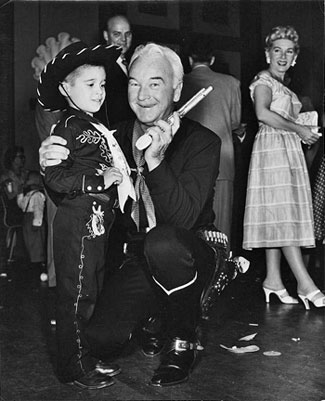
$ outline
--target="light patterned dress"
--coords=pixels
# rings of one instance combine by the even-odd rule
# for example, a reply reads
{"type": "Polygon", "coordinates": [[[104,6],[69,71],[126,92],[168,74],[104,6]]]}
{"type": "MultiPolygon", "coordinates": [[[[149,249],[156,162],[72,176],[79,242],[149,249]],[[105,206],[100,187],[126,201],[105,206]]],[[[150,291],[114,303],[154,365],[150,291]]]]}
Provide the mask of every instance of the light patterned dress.
{"type": "MultiPolygon", "coordinates": [[[[255,248],[273,248],[288,246],[315,247],[311,191],[307,168],[299,137],[296,133],[270,127],[260,122],[259,129],[254,142],[249,171],[244,221],[244,227],[243,248],[248,250],[255,248]]],[[[271,77],[267,73],[263,72],[256,76],[250,87],[252,101],[256,85],[266,85],[272,90],[272,99],[270,110],[275,112],[287,119],[293,121],[297,120],[301,105],[296,95],[281,83],[271,77]]]]}

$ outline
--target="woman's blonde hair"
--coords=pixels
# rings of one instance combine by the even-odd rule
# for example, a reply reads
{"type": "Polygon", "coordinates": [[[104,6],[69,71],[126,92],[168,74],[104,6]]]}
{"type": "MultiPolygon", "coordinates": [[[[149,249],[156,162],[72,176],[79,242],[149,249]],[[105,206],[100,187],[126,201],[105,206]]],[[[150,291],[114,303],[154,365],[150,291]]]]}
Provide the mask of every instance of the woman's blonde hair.
{"type": "Polygon", "coordinates": [[[299,36],[296,30],[292,26],[288,25],[289,26],[278,26],[274,27],[268,35],[265,40],[265,46],[266,44],[265,50],[268,51],[271,49],[274,42],[275,41],[279,39],[287,39],[293,42],[294,44],[294,50],[296,54],[298,54],[300,49],[299,42],[299,36]]]}

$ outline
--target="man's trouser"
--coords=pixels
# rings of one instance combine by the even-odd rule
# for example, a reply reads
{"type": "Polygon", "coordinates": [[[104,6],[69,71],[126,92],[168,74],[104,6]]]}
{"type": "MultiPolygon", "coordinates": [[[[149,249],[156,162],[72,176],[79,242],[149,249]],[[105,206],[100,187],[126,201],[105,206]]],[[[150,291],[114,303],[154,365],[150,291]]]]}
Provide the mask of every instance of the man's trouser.
{"type": "Polygon", "coordinates": [[[210,247],[193,233],[184,229],[163,225],[152,229],[146,236],[144,242],[144,256],[138,255],[131,256],[106,282],[92,318],[86,330],[86,334],[90,344],[92,352],[99,358],[108,359],[125,345],[134,331],[141,323],[145,319],[157,313],[162,304],[166,307],[167,313],[169,336],[176,336],[191,340],[195,335],[195,331],[200,315],[200,296],[207,281],[211,276],[214,265],[214,253],[210,247]]]}

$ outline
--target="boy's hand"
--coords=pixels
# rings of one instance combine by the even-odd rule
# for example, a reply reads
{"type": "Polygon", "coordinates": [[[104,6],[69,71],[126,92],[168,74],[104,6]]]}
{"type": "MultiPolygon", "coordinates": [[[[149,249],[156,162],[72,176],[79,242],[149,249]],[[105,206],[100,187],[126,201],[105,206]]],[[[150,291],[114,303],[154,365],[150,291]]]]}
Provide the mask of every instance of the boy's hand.
{"type": "Polygon", "coordinates": [[[121,183],[123,179],[123,177],[119,169],[114,167],[111,167],[105,170],[103,175],[104,177],[104,183],[105,189],[109,188],[110,186],[114,184],[117,185],[121,183]]]}

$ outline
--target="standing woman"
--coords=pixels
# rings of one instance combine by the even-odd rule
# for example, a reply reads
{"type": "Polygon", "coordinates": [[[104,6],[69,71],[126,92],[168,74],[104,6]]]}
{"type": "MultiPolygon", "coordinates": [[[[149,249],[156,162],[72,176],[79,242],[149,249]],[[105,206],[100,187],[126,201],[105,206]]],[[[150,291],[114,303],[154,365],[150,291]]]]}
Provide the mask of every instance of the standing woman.
{"type": "Polygon", "coordinates": [[[249,171],[244,223],[243,249],[266,248],[266,277],[263,283],[263,289],[268,303],[271,293],[275,294],[283,304],[297,304],[298,300],[290,296],[284,286],[280,270],[281,252],[283,253],[297,281],[297,291],[307,310],[311,301],[316,307],[325,307],[325,296],[318,289],[308,273],[303,261],[300,247],[315,247],[311,193],[307,168],[301,145],[301,141],[310,146],[319,139],[316,127],[300,125],[296,122],[301,106],[297,96],[283,84],[286,73],[290,67],[295,65],[299,51],[298,34],[292,26],[276,26],[267,37],[265,53],[269,69],[259,72],[250,86],[251,96],[255,106],[256,115],[259,122],[259,129],[254,142],[249,171]]]}

